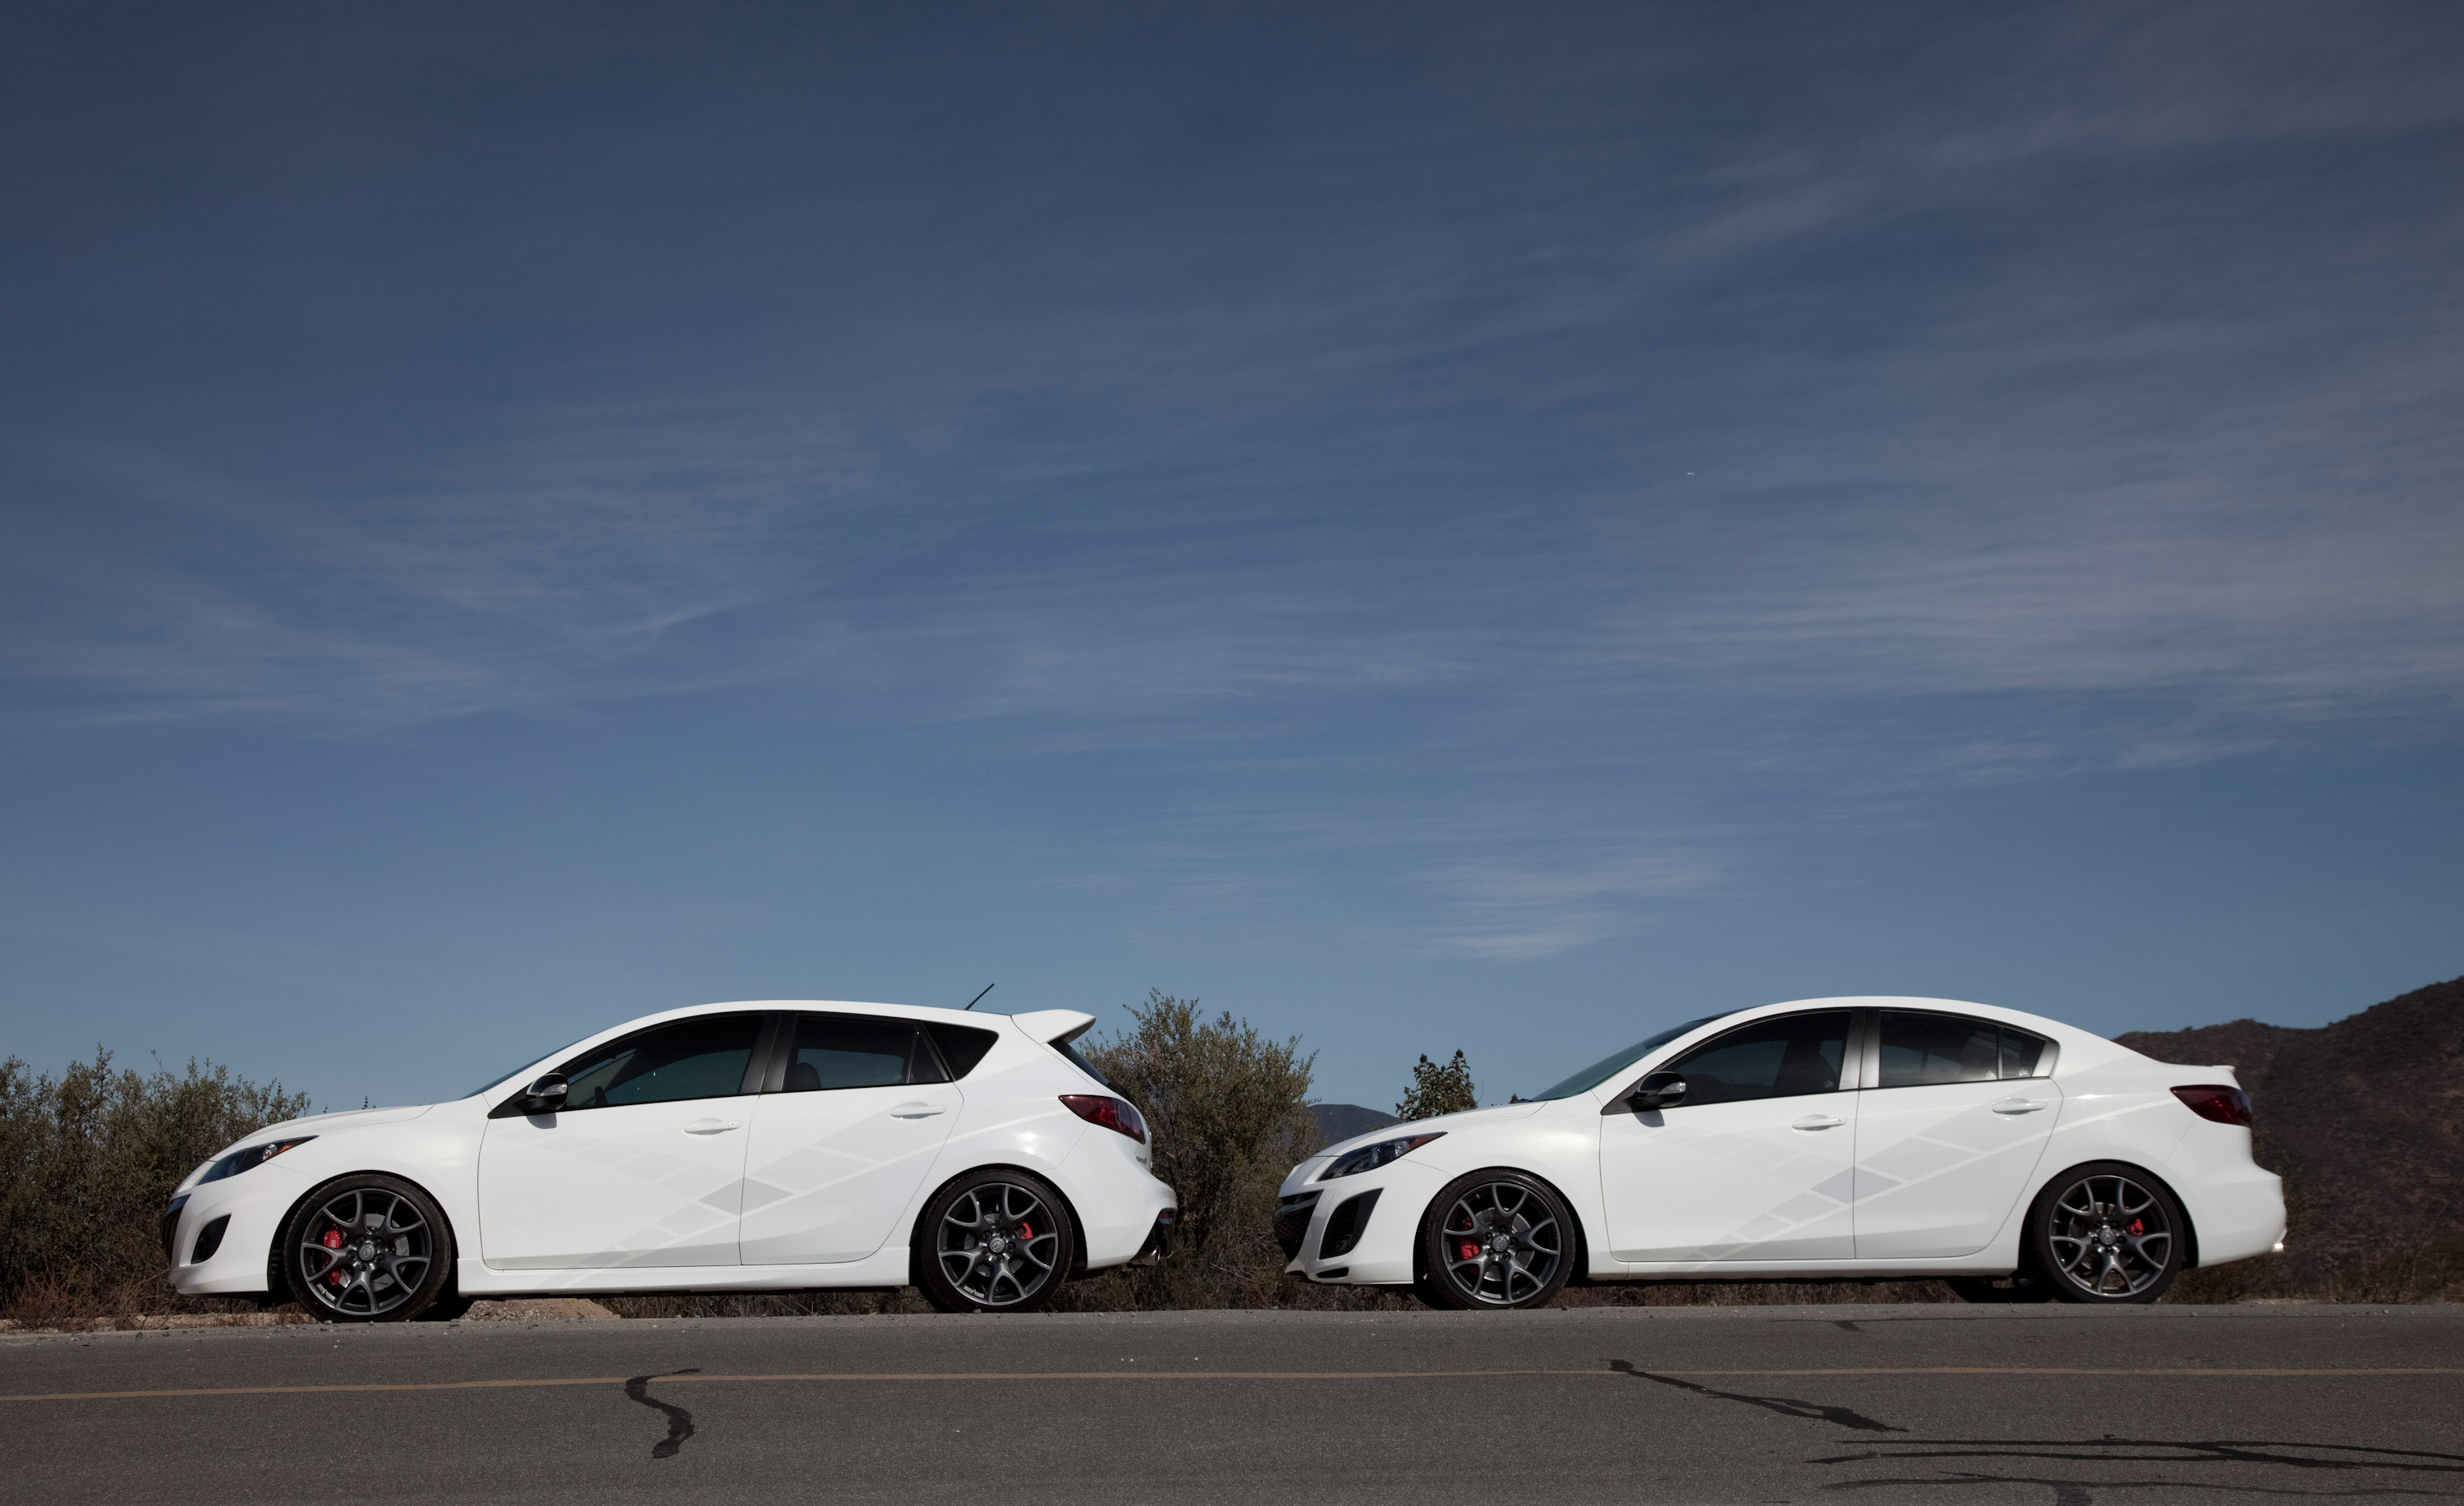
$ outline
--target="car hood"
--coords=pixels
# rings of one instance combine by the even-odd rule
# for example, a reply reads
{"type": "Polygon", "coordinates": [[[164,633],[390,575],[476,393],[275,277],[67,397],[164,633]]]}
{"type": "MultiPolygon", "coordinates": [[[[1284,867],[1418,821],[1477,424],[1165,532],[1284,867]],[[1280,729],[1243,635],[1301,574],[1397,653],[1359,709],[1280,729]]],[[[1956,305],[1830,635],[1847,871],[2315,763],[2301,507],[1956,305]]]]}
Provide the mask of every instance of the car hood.
{"type": "Polygon", "coordinates": [[[1448,1132],[1525,1118],[1540,1109],[1539,1100],[1466,1111],[1421,1120],[1400,1122],[1345,1140],[1323,1149],[1312,1160],[1334,1157],[1358,1147],[1421,1134],[1448,1132]]]}
{"type": "Polygon", "coordinates": [[[262,1141],[289,1138],[301,1131],[319,1135],[346,1129],[407,1121],[430,1112],[433,1105],[407,1106],[343,1111],[310,1116],[275,1124],[235,1142],[224,1152],[262,1141]]]}

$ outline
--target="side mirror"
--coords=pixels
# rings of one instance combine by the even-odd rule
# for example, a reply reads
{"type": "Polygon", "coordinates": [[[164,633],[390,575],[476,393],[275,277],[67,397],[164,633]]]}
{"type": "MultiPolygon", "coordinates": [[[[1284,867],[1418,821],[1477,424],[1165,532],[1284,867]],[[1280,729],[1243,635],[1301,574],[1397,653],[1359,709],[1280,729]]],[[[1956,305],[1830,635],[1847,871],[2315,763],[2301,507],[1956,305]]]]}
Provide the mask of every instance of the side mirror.
{"type": "Polygon", "coordinates": [[[538,1077],[525,1091],[524,1111],[534,1114],[553,1113],[563,1106],[568,1093],[568,1083],[563,1074],[550,1073],[538,1077]]]}
{"type": "Polygon", "coordinates": [[[1646,1111],[1662,1109],[1682,1103],[1686,1095],[1687,1085],[1681,1074],[1667,1070],[1648,1074],[1632,1093],[1631,1099],[1637,1109],[1646,1111]]]}

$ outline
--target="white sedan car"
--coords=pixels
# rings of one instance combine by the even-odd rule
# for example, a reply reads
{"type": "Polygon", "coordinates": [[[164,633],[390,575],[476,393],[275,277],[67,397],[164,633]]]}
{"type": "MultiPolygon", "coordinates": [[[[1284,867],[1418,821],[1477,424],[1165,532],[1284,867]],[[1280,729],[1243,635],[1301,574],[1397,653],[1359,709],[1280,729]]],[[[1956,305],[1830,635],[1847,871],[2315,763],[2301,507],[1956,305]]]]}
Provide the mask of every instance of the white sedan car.
{"type": "Polygon", "coordinates": [[[1292,1273],[1318,1282],[1412,1286],[1432,1305],[1465,1309],[1536,1307],[1572,1280],[1946,1278],[1970,1300],[2154,1301],[2181,1271],[2280,1250],[2286,1221],[2279,1179],[2254,1163],[2249,1105],[2230,1068],[2167,1066],[2088,1032],[2011,1009],[1926,998],[1860,997],[1799,1001],[1689,1021],[1611,1055],[1530,1099],[1387,1128],[1339,1143],[1295,1167],[1284,1184],[1275,1227],[1292,1273]]]}
{"type": "Polygon", "coordinates": [[[943,1310],[1019,1311],[1043,1306],[1068,1276],[1125,1263],[1160,1246],[1175,1220],[1175,1193],[1152,1175],[1145,1123],[1068,1047],[1093,1017],[1066,1009],[1006,1016],[872,1004],[773,1002],[714,1005],[651,1015],[600,1033],[450,1103],[316,1116],[255,1133],[196,1170],[178,1187],[161,1228],[175,1288],[185,1295],[289,1296],[328,1320],[402,1320],[508,1295],[767,1291],[915,1286],[943,1310]]]}

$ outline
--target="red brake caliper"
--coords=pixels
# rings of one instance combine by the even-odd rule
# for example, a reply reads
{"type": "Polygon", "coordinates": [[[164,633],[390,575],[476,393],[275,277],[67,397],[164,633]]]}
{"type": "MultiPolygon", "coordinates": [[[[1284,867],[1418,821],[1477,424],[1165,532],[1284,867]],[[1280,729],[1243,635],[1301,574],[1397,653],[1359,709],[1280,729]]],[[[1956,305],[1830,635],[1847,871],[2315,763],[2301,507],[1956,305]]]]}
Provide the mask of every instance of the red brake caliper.
{"type": "MultiPolygon", "coordinates": [[[[330,1229],[319,1242],[327,1249],[340,1250],[345,1242],[340,1229],[330,1229]]],[[[330,1272],[325,1278],[329,1284],[338,1287],[343,1285],[343,1280],[338,1269],[330,1272]]]]}
{"type": "Polygon", "coordinates": [[[1019,1227],[1019,1238],[1023,1241],[1033,1239],[1031,1227],[1023,1221],[1019,1227]]]}

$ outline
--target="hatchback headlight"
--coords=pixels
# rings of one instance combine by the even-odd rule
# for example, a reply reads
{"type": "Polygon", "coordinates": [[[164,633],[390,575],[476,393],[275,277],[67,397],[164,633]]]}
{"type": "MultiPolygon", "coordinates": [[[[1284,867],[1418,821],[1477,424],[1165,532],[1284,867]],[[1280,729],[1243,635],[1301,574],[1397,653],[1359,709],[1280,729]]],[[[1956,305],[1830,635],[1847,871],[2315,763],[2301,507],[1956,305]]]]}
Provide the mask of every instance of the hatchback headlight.
{"type": "Polygon", "coordinates": [[[220,1158],[212,1163],[199,1179],[199,1185],[221,1180],[237,1175],[315,1139],[310,1136],[249,1146],[220,1158]]]}
{"type": "Polygon", "coordinates": [[[1443,1132],[1435,1132],[1377,1142],[1350,1151],[1335,1159],[1319,1176],[1319,1181],[1331,1180],[1368,1171],[1385,1165],[1443,1136],[1443,1132]]]}

